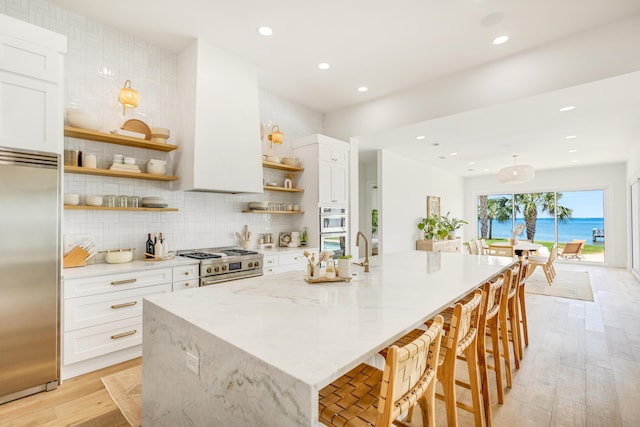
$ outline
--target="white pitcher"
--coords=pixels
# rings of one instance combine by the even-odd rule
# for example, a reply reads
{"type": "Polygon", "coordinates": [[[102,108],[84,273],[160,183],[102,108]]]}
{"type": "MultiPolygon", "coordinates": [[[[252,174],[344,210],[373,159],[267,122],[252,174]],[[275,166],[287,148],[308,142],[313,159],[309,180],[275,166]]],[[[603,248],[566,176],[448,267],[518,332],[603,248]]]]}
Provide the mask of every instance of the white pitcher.
{"type": "Polygon", "coordinates": [[[147,173],[157,175],[164,175],[166,172],[166,161],[154,159],[150,159],[147,163],[147,173]]]}

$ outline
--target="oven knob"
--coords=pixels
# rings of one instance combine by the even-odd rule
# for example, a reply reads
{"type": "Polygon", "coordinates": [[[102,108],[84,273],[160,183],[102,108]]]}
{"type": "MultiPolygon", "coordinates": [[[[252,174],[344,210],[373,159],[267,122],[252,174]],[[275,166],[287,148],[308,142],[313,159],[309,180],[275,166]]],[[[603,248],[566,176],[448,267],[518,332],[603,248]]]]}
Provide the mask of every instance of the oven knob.
{"type": "Polygon", "coordinates": [[[208,267],[206,271],[208,272],[206,273],[211,273],[212,272],[212,268],[210,267],[208,267]]]}
{"type": "Polygon", "coordinates": [[[251,262],[249,262],[248,265],[249,268],[253,267],[253,263],[251,262]]]}
{"type": "Polygon", "coordinates": [[[214,270],[216,273],[220,271],[220,267],[216,266],[214,269],[214,270]]]}
{"type": "Polygon", "coordinates": [[[226,271],[227,269],[227,267],[228,266],[224,265],[221,267],[222,271],[226,271]]]}
{"type": "Polygon", "coordinates": [[[254,267],[259,267],[259,261],[255,261],[254,263],[254,267]]]}

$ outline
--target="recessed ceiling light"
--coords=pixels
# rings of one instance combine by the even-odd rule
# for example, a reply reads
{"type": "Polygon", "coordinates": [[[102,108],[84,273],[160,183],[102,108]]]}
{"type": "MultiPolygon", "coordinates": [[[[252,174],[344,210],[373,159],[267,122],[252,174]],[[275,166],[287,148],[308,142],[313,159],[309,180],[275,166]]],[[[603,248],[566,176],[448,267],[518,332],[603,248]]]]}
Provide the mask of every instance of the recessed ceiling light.
{"type": "Polygon", "coordinates": [[[472,172],[475,170],[473,168],[469,168],[468,170],[467,168],[467,171],[472,172]]]}
{"type": "Polygon", "coordinates": [[[475,165],[476,163],[477,162],[472,161],[467,164],[471,165],[475,165]]]}
{"type": "Polygon", "coordinates": [[[564,112],[570,111],[576,108],[575,106],[572,105],[561,107],[559,111],[564,112]]]}
{"type": "Polygon", "coordinates": [[[359,93],[360,92],[363,93],[368,91],[368,88],[364,86],[362,86],[357,89],[359,93]]]}
{"type": "Polygon", "coordinates": [[[573,149],[568,151],[570,152],[568,153],[575,153],[579,151],[577,149],[573,149]]]}
{"type": "Polygon", "coordinates": [[[454,152],[450,153],[450,156],[456,156],[459,154],[457,152],[454,152]]]}
{"type": "Polygon", "coordinates": [[[489,172],[489,169],[487,168],[482,170],[485,172],[489,172]]]}
{"type": "Polygon", "coordinates": [[[326,70],[330,68],[330,64],[325,62],[318,64],[318,68],[322,70],[326,70]]]}
{"type": "Polygon", "coordinates": [[[496,37],[493,41],[493,44],[496,45],[500,45],[505,43],[509,40],[509,36],[505,35],[501,35],[503,36],[496,37]]]}
{"type": "Polygon", "coordinates": [[[259,34],[263,35],[264,36],[269,36],[273,34],[273,32],[271,28],[267,26],[259,26],[257,30],[259,34]]]}
{"type": "Polygon", "coordinates": [[[579,160],[571,160],[571,163],[575,163],[579,162],[579,160]]]}
{"type": "Polygon", "coordinates": [[[577,137],[576,135],[569,135],[565,136],[565,139],[573,139],[577,137]]]}
{"type": "Polygon", "coordinates": [[[423,135],[419,135],[414,138],[417,140],[424,140],[426,137],[423,135]]]}

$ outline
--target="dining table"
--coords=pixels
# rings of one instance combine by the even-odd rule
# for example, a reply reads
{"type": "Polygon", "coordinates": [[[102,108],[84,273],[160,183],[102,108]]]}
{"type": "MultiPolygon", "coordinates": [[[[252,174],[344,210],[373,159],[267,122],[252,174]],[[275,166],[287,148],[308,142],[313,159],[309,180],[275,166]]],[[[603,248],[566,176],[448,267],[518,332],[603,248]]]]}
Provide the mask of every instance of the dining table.
{"type": "Polygon", "coordinates": [[[369,273],[354,265],[350,281],[307,283],[303,270],[227,282],[195,289],[147,296],[143,305],[142,425],[281,426],[318,426],[318,391],[362,362],[379,363],[377,352],[495,277],[517,262],[514,258],[419,251],[415,250],[371,257],[369,273]]]}
{"type": "Polygon", "coordinates": [[[509,247],[513,246],[515,254],[519,256],[523,256],[528,257],[530,253],[539,250],[544,245],[540,244],[526,241],[518,241],[514,246],[509,242],[495,242],[490,244],[489,247],[509,247]]]}

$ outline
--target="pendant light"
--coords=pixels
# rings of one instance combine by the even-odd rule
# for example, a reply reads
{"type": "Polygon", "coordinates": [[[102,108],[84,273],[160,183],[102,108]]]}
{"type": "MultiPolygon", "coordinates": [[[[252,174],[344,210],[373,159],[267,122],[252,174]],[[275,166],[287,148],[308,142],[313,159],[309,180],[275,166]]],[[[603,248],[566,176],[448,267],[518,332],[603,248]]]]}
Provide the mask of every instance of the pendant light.
{"type": "Polygon", "coordinates": [[[524,183],[533,180],[535,176],[535,172],[533,167],[529,165],[517,165],[517,158],[518,155],[513,154],[514,164],[515,165],[503,168],[499,172],[498,177],[501,183],[524,183]]]}

